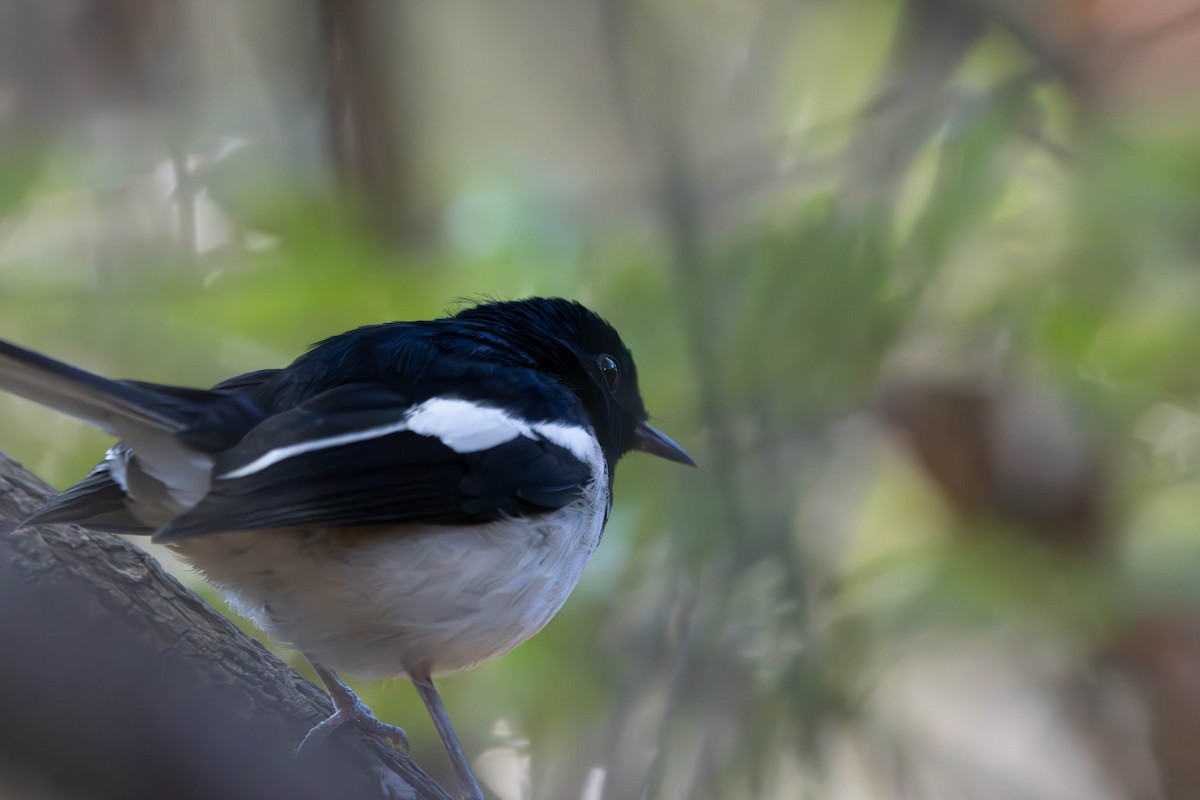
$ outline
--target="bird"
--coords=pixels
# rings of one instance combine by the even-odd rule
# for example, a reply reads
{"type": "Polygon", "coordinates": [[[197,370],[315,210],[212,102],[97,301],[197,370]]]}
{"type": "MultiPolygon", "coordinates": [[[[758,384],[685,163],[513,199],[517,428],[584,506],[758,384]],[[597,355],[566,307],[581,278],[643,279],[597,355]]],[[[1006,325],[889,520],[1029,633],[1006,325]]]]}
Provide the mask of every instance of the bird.
{"type": "Polygon", "coordinates": [[[537,297],[473,303],[444,318],[368,325],[322,340],[287,366],[242,374],[206,389],[105,378],[0,339],[0,389],[96,425],[118,440],[81,482],[61,493],[22,524],[71,523],[92,530],[144,536],[170,547],[267,634],[303,653],[329,692],[335,711],[309,731],[299,748],[309,747],[348,722],[406,748],[403,729],[380,722],[340,677],[411,680],[435,725],[464,800],[483,797],[432,678],[503,655],[542,629],[564,604],[601,538],[610,513],[615,465],[628,452],[639,451],[695,467],[683,447],[649,424],[631,351],[608,321],[576,301],[537,297]]]}

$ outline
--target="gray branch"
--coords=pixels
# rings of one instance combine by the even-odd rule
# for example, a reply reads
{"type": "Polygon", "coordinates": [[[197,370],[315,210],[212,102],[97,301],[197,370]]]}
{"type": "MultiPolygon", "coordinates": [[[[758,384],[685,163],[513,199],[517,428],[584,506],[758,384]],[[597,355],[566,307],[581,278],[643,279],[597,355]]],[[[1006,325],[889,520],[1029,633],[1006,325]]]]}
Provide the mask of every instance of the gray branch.
{"type": "Polygon", "coordinates": [[[307,729],[332,711],[326,695],[166,573],[152,557],[119,537],[58,525],[13,530],[17,521],[35,509],[52,490],[0,453],[0,795],[10,789],[36,787],[39,796],[105,798],[361,798],[443,800],[449,797],[418,764],[357,730],[346,729],[299,758],[292,751],[307,729]]]}

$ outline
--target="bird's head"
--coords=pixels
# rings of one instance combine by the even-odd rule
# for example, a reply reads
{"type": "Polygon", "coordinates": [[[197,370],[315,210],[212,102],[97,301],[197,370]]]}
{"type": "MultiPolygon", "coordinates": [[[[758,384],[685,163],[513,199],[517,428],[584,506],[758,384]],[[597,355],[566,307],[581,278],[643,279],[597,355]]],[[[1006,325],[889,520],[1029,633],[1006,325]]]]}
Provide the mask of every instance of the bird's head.
{"type": "Polygon", "coordinates": [[[591,419],[597,436],[611,462],[634,449],[673,461],[696,466],[684,449],[648,423],[648,415],[639,390],[637,369],[631,353],[614,328],[602,318],[579,303],[558,298],[531,298],[526,300],[484,303],[459,312],[455,319],[484,325],[527,358],[530,366],[559,380],[579,398],[591,419]]]}

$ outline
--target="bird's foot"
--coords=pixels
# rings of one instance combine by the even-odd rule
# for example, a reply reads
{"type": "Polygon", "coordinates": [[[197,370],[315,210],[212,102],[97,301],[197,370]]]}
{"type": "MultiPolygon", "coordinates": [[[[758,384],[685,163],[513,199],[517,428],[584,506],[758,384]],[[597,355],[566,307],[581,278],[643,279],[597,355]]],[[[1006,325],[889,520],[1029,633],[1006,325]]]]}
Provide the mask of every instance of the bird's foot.
{"type": "Polygon", "coordinates": [[[407,755],[409,751],[409,747],[406,735],[402,728],[379,721],[365,704],[351,691],[343,686],[347,695],[341,696],[337,693],[331,693],[335,706],[334,713],[310,729],[296,751],[298,755],[305,747],[317,744],[326,738],[334,731],[346,723],[353,721],[361,730],[385,740],[394,748],[407,755]]]}

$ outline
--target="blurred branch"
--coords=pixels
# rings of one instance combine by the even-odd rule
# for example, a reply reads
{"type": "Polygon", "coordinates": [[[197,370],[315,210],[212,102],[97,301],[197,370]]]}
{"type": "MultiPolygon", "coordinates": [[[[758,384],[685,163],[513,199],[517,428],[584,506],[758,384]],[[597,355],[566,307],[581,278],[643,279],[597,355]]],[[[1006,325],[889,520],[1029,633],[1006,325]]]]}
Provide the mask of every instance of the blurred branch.
{"type": "Polygon", "coordinates": [[[851,209],[869,208],[879,210],[887,207],[910,165],[929,137],[943,123],[948,103],[947,86],[968,52],[985,31],[986,19],[976,4],[945,0],[908,0],[892,46],[892,52],[883,70],[875,107],[890,107],[894,112],[886,117],[873,115],[864,119],[846,149],[844,198],[851,209]]]}
{"type": "Polygon", "coordinates": [[[1069,81],[1073,78],[1074,68],[1068,56],[1054,40],[1051,26],[1047,25],[1042,15],[1049,4],[1031,3],[1015,3],[1010,0],[957,0],[963,5],[972,8],[1006,33],[1029,54],[1039,68],[1069,81]]]}
{"type": "Polygon", "coordinates": [[[395,40],[382,40],[381,5],[360,0],[319,0],[326,75],[326,129],[332,162],[340,178],[357,194],[376,231],[389,241],[400,242],[422,234],[412,188],[411,152],[415,127],[397,106],[404,99],[402,83],[388,79],[393,72],[384,54],[397,48],[395,40]]]}
{"type": "MultiPolygon", "coordinates": [[[[753,529],[735,487],[736,450],[722,409],[724,393],[716,340],[721,331],[712,323],[720,318],[705,267],[702,234],[702,190],[695,175],[685,131],[681,130],[683,110],[679,96],[680,70],[672,61],[672,40],[656,18],[639,18],[652,45],[638,48],[629,16],[634,11],[624,0],[598,0],[611,78],[627,127],[635,138],[641,133],[651,182],[648,190],[657,208],[670,245],[672,274],[691,349],[691,358],[700,384],[696,393],[702,422],[712,436],[712,457],[708,466],[721,501],[722,527],[735,549],[746,546],[751,538],[743,534],[753,529]],[[650,93],[653,103],[637,95],[627,69],[644,61],[652,78],[639,88],[650,93]]],[[[751,560],[747,554],[742,554],[741,562],[751,560]]]]}
{"type": "MultiPolygon", "coordinates": [[[[657,214],[667,242],[672,287],[684,325],[701,423],[710,438],[702,476],[712,500],[710,519],[686,527],[687,542],[677,542],[687,557],[705,550],[714,561],[699,579],[704,591],[682,588],[661,598],[660,616],[648,626],[661,639],[647,648],[653,655],[628,671],[640,705],[662,701],[661,711],[649,725],[653,756],[641,780],[609,753],[618,796],[723,796],[718,777],[722,767],[733,761],[753,773],[759,765],[748,738],[728,736],[749,711],[756,677],[740,656],[736,634],[716,648],[704,647],[705,637],[724,627],[736,614],[734,595],[745,574],[765,557],[780,564],[785,595],[796,608],[797,627],[807,628],[807,585],[786,526],[774,525],[746,500],[742,487],[748,467],[735,433],[736,418],[728,389],[730,365],[722,345],[730,300],[721,290],[706,235],[714,204],[705,203],[715,188],[731,193],[780,173],[776,158],[751,159],[750,167],[761,172],[737,184],[727,178],[737,171],[726,171],[725,187],[714,187],[711,175],[702,174],[694,149],[694,132],[688,128],[687,79],[690,74],[675,30],[651,10],[622,0],[597,0],[613,87],[626,124],[645,161],[646,193],[657,214]],[[712,724],[696,724],[690,735],[680,735],[679,721],[706,719],[712,724]],[[676,624],[661,624],[669,616],[676,624]],[[690,767],[680,770],[680,758],[690,767]]],[[[805,161],[802,169],[812,175],[834,170],[836,161],[805,161]]],[[[614,731],[625,722],[617,716],[614,731]]]]}
{"type": "Polygon", "coordinates": [[[449,797],[418,764],[361,732],[350,729],[298,760],[293,751],[306,729],[332,711],[327,696],[167,574],[150,556],[119,537],[61,525],[11,529],[45,499],[51,489],[0,453],[0,530],[9,531],[0,537],[0,640],[7,642],[0,667],[0,791],[30,784],[55,787],[49,797],[123,798],[326,798],[338,796],[387,799],[444,800],[449,797]]]}

